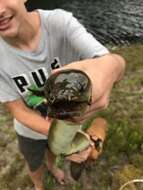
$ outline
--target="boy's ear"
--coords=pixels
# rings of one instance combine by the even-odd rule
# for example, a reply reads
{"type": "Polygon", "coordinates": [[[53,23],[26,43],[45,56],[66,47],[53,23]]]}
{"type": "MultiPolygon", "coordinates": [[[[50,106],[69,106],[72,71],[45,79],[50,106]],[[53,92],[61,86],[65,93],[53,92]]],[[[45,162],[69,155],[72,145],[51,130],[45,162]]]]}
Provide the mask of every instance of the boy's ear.
{"type": "Polygon", "coordinates": [[[25,3],[29,0],[24,0],[24,4],[25,3]]]}

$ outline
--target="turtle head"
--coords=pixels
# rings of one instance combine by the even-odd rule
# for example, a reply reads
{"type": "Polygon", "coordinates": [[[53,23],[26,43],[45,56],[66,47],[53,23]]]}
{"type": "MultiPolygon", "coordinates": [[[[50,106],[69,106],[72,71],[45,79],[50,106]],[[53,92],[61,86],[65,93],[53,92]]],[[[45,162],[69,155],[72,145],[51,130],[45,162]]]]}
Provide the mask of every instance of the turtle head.
{"type": "Polygon", "coordinates": [[[44,89],[45,96],[47,100],[49,108],[49,116],[59,118],[68,118],[76,116],[80,116],[86,108],[89,103],[90,105],[91,99],[91,83],[89,77],[83,72],[79,70],[71,69],[67,69],[69,70],[63,70],[59,72],[52,74],[47,80],[45,84],[44,89]]]}

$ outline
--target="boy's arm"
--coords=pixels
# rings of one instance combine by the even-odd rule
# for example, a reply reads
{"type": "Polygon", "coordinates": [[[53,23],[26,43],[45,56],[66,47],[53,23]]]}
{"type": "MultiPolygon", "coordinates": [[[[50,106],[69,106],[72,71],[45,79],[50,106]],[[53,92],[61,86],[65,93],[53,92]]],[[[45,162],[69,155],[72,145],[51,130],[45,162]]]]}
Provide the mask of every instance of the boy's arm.
{"type": "Polygon", "coordinates": [[[17,100],[5,103],[6,107],[9,109],[13,116],[15,118],[20,122],[29,128],[35,131],[45,135],[48,135],[49,130],[51,125],[52,119],[48,118],[49,119],[45,119],[36,112],[27,107],[21,99],[19,99],[17,100]]]}

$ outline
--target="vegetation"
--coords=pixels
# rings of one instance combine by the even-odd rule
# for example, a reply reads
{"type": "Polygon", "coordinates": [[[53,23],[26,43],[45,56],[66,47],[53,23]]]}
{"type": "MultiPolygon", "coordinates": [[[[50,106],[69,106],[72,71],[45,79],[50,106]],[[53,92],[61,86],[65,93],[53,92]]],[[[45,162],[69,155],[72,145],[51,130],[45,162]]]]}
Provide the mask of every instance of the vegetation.
{"type": "MultiPolygon", "coordinates": [[[[99,116],[106,118],[109,124],[109,129],[103,153],[97,161],[86,165],[86,166],[79,181],[77,182],[70,180],[63,186],[58,185],[50,174],[46,172],[45,177],[45,186],[50,190],[91,190],[117,190],[127,181],[138,178],[143,178],[143,116],[143,63],[143,45],[136,44],[124,47],[112,48],[112,52],[117,52],[125,58],[127,62],[127,69],[123,80],[114,87],[111,97],[110,105],[108,109],[97,114],[96,117],[99,116]]],[[[32,190],[33,188],[30,180],[27,175],[24,165],[23,157],[18,152],[16,136],[12,127],[12,118],[2,105],[0,105],[0,155],[0,190],[32,190]]],[[[129,185],[125,190],[143,190],[143,185],[129,185]]],[[[69,165],[67,162],[64,166],[67,173],[69,173],[69,165]]]]}

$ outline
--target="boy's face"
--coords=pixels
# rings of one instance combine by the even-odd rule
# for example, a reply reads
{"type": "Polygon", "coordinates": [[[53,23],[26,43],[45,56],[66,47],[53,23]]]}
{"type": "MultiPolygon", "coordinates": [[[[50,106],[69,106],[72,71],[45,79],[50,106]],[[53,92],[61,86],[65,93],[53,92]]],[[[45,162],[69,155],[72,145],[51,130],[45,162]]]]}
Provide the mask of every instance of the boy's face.
{"type": "Polygon", "coordinates": [[[25,17],[27,13],[26,9],[24,5],[25,0],[0,0],[0,36],[4,38],[12,38],[17,36],[22,25],[25,17]]]}

